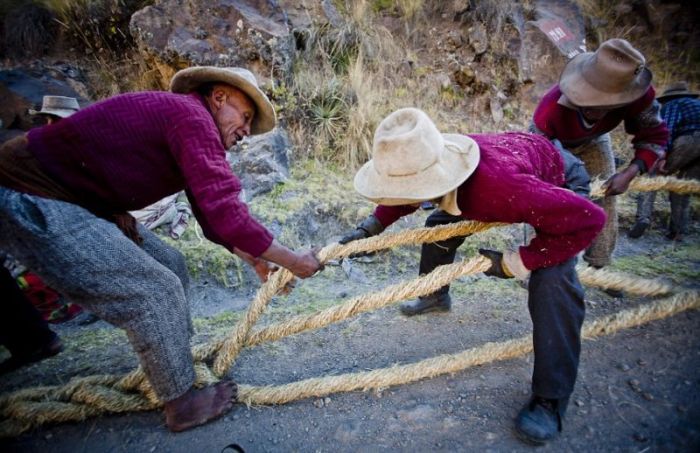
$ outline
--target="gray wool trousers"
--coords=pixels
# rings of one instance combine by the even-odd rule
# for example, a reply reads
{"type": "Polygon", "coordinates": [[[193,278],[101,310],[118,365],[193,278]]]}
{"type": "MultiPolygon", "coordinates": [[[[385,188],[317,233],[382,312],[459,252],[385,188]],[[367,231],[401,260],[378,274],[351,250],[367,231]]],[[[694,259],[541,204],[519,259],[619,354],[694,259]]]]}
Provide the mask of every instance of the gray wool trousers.
{"type": "MultiPolygon", "coordinates": [[[[616,197],[612,196],[593,201],[605,210],[606,222],[602,230],[585,252],[583,259],[595,268],[610,265],[617,240],[618,234],[618,218],[616,204],[616,197]]],[[[583,161],[588,174],[593,178],[599,177],[606,180],[615,174],[615,164],[610,135],[606,133],[578,147],[569,149],[570,152],[583,161]]]]}
{"type": "Polygon", "coordinates": [[[144,241],[141,247],[129,239],[112,223],[98,217],[77,205],[20,193],[0,186],[0,249],[8,252],[39,275],[51,286],[71,301],[79,304],[115,326],[124,329],[158,397],[165,402],[175,399],[191,388],[195,378],[190,346],[191,320],[186,296],[189,284],[184,258],[180,252],[164,243],[140,224],[138,230],[144,241]]]}

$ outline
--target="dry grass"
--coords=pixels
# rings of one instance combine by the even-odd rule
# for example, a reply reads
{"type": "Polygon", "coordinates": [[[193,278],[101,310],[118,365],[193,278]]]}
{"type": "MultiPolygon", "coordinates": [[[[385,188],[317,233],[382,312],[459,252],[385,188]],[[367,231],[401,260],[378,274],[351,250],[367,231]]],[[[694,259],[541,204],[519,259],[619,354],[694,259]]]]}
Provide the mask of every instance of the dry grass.
{"type": "Polygon", "coordinates": [[[306,49],[296,61],[293,86],[287,88],[292,95],[285,98],[292,104],[294,112],[288,112],[291,132],[296,142],[302,144],[302,153],[315,159],[337,163],[344,167],[354,168],[366,160],[370,152],[372,133],[377,124],[390,108],[390,88],[394,83],[390,74],[391,70],[399,65],[405,54],[387,30],[375,23],[375,17],[370,4],[363,0],[343,5],[347,20],[342,27],[323,25],[312,28],[306,40],[306,49]]]}
{"type": "Polygon", "coordinates": [[[84,56],[95,98],[101,98],[127,91],[156,88],[144,74],[148,74],[149,66],[137,52],[128,28],[131,15],[136,11],[154,2],[152,0],[40,0],[55,13],[66,40],[74,54],[84,56]]]}
{"type": "Polygon", "coordinates": [[[643,53],[654,76],[654,84],[658,90],[675,81],[685,80],[694,85],[700,84],[700,32],[697,28],[698,14],[697,9],[686,5],[665,4],[657,1],[647,2],[610,2],[603,0],[576,0],[584,14],[590,17],[595,25],[589,33],[589,48],[594,49],[603,41],[613,38],[623,38],[628,40],[643,53]]]}

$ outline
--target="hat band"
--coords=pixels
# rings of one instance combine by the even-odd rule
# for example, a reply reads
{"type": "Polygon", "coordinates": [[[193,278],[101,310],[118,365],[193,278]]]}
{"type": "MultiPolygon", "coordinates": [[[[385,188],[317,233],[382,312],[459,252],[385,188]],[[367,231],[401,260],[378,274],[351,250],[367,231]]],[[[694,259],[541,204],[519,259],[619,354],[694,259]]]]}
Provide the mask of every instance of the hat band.
{"type": "Polygon", "coordinates": [[[413,172],[409,173],[387,173],[387,176],[392,177],[403,177],[414,176],[418,174],[427,170],[438,163],[440,158],[436,158],[434,161],[425,167],[413,172]]]}

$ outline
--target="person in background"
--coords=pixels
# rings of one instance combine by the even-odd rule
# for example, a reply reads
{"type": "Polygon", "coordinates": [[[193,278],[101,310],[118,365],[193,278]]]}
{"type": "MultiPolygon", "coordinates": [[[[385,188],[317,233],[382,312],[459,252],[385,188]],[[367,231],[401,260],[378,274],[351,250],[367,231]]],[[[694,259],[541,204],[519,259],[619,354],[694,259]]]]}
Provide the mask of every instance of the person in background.
{"type": "MultiPolygon", "coordinates": [[[[655,99],[655,92],[652,83],[652,74],[643,55],[625,39],[612,39],[602,43],[596,51],[579,54],[566,64],[557,84],[546,93],[535,109],[531,131],[545,136],[572,153],[576,157],[582,160],[591,177],[601,177],[607,180],[606,196],[598,203],[604,208],[607,218],[605,228],[585,252],[584,260],[598,269],[609,264],[617,241],[618,225],[615,196],[624,193],[637,175],[650,171],[663,156],[668,136],[668,130],[659,113],[660,105],[655,99]],[[625,131],[633,137],[634,157],[626,168],[616,172],[609,132],[616,128],[620,123],[624,123],[625,131]]],[[[622,295],[619,291],[607,290],[609,294],[618,297],[622,295]]]]}
{"type": "MultiPolygon", "coordinates": [[[[528,305],[532,321],[535,361],[532,382],[532,397],[516,418],[516,430],[525,441],[540,444],[549,441],[561,431],[563,419],[576,379],[580,350],[580,333],[585,313],[584,293],[575,269],[577,254],[590,244],[603,227],[605,220],[604,211],[585,197],[590,189],[588,174],[576,161],[566,161],[559,150],[543,136],[527,133],[459,134],[441,134],[430,118],[421,110],[409,108],[395,111],[380,123],[374,135],[372,159],[359,170],[354,179],[355,189],[363,196],[379,204],[375,211],[354,230],[343,237],[340,242],[345,243],[378,234],[401,217],[416,211],[423,202],[432,201],[438,208],[425,220],[428,227],[468,219],[486,222],[527,223],[534,227],[536,235],[528,245],[504,252],[482,249],[478,251],[492,262],[485,275],[501,278],[528,279],[528,305]]],[[[419,271],[421,275],[429,273],[439,266],[453,262],[458,248],[466,237],[455,237],[442,241],[422,245],[419,271]]],[[[436,292],[401,305],[401,312],[408,316],[451,309],[449,286],[445,286],[436,292]]]]}
{"type": "MultiPolygon", "coordinates": [[[[657,99],[662,105],[661,114],[670,132],[670,138],[668,142],[666,158],[659,166],[658,173],[665,174],[677,173],[678,178],[700,180],[700,105],[699,94],[690,91],[687,82],[680,81],[670,85],[657,99]]],[[[671,208],[671,214],[666,238],[679,242],[687,232],[690,213],[690,196],[670,192],[669,197],[671,208]]],[[[636,218],[636,222],[627,234],[631,238],[640,238],[650,225],[656,192],[639,194],[636,218]]]]}
{"type": "Polygon", "coordinates": [[[0,345],[4,346],[10,353],[10,357],[0,363],[0,375],[13,371],[23,366],[55,355],[62,351],[63,347],[60,338],[50,328],[39,312],[18,286],[16,281],[8,269],[0,265],[0,295],[2,299],[2,316],[0,316],[0,345]]]}
{"type": "MultiPolygon", "coordinates": [[[[83,310],[79,305],[66,301],[58,292],[46,285],[38,275],[10,257],[6,257],[5,264],[10,270],[17,283],[28,299],[40,313],[44,320],[51,323],[60,323],[75,319],[81,325],[86,325],[100,320],[96,316],[83,310]]],[[[44,124],[54,124],[78,111],[80,107],[77,100],[73,97],[46,95],[42,98],[41,110],[29,109],[29,114],[42,118],[44,124]]],[[[8,290],[3,287],[3,293],[8,290]]],[[[21,328],[16,330],[21,333],[21,328]]]]}
{"type": "MultiPolygon", "coordinates": [[[[59,294],[45,286],[38,276],[27,271],[15,260],[0,252],[0,295],[3,301],[0,323],[0,344],[10,352],[10,357],[0,363],[0,374],[11,372],[23,366],[58,354],[64,348],[58,335],[49,328],[46,320],[62,320],[72,318],[82,311],[79,306],[67,303],[63,304],[59,303],[59,294]],[[25,283],[29,296],[19,287],[17,279],[25,283]],[[19,275],[15,277],[9,268],[16,270],[19,275]],[[35,305],[45,309],[42,313],[35,305]]],[[[41,110],[29,110],[30,115],[39,115],[45,117],[47,125],[69,116],[79,110],[79,105],[75,97],[47,96],[43,97],[41,110]]]]}
{"type": "Polygon", "coordinates": [[[42,105],[40,110],[29,109],[29,114],[39,116],[45,118],[47,124],[52,124],[70,116],[81,109],[76,98],[62,96],[44,95],[42,101],[42,105]]]}

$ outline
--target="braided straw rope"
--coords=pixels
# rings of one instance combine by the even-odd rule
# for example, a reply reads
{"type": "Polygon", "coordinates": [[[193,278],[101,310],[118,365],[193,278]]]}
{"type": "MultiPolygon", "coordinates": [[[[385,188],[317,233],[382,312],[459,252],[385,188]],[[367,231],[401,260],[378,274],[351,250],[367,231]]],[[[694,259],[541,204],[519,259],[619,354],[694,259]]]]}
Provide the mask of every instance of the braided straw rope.
{"type": "MultiPolygon", "coordinates": [[[[332,393],[385,388],[390,386],[408,383],[445,374],[455,373],[470,367],[500,360],[506,360],[521,356],[532,351],[532,336],[528,336],[496,343],[489,343],[454,354],[441,355],[410,364],[393,366],[388,368],[364,372],[308,379],[282,385],[257,387],[245,385],[239,385],[239,401],[248,404],[280,404],[304,398],[325,396],[332,393]]],[[[700,308],[700,295],[696,292],[684,292],[673,297],[631,309],[626,310],[585,323],[582,332],[584,338],[591,339],[667,317],[687,310],[700,308]]]]}
{"type": "MultiPolygon", "coordinates": [[[[660,177],[653,177],[643,176],[632,180],[628,190],[645,192],[665,190],[681,194],[700,194],[700,181],[688,179],[682,179],[670,176],[660,177]]],[[[599,198],[604,196],[604,189],[605,181],[600,180],[592,181],[591,188],[591,196],[595,198],[599,198]]]]}
{"type": "MultiPolygon", "coordinates": [[[[458,277],[485,271],[491,265],[486,258],[478,257],[470,260],[439,267],[429,274],[404,283],[393,285],[377,293],[356,297],[340,305],[309,316],[301,316],[254,331],[253,327],[274,295],[291,280],[292,274],[284,269],[277,272],[259,289],[244,319],[238,323],[228,336],[193,348],[197,386],[207,385],[215,382],[228,371],[243,347],[277,339],[306,330],[319,328],[363,312],[383,307],[402,300],[430,293],[458,277]],[[203,362],[214,357],[213,372],[203,362]]],[[[28,388],[0,396],[0,437],[16,436],[29,429],[50,422],[78,421],[106,413],[119,413],[157,409],[161,404],[141,368],[122,376],[102,375],[72,378],[66,385],[28,388]]],[[[515,357],[532,351],[530,336],[500,343],[491,343],[453,355],[443,355],[416,363],[363,373],[311,379],[275,387],[239,386],[239,400],[251,404],[280,403],[316,395],[370,388],[381,388],[457,371],[478,364],[515,357]]],[[[332,244],[319,251],[319,260],[323,263],[359,252],[372,251],[408,244],[440,241],[452,237],[472,234],[505,224],[499,223],[462,222],[430,228],[422,228],[378,236],[346,244],[332,244]]],[[[590,338],[665,317],[691,308],[698,309],[698,293],[683,293],[674,297],[597,320],[584,326],[584,336],[590,338]]],[[[659,295],[671,292],[672,288],[661,281],[641,280],[636,277],[583,267],[580,276],[581,281],[590,286],[620,289],[639,295],[659,295]]],[[[682,190],[698,193],[700,188],[686,186],[687,181],[668,177],[663,184],[649,184],[641,177],[632,183],[633,190],[682,190]]]]}

